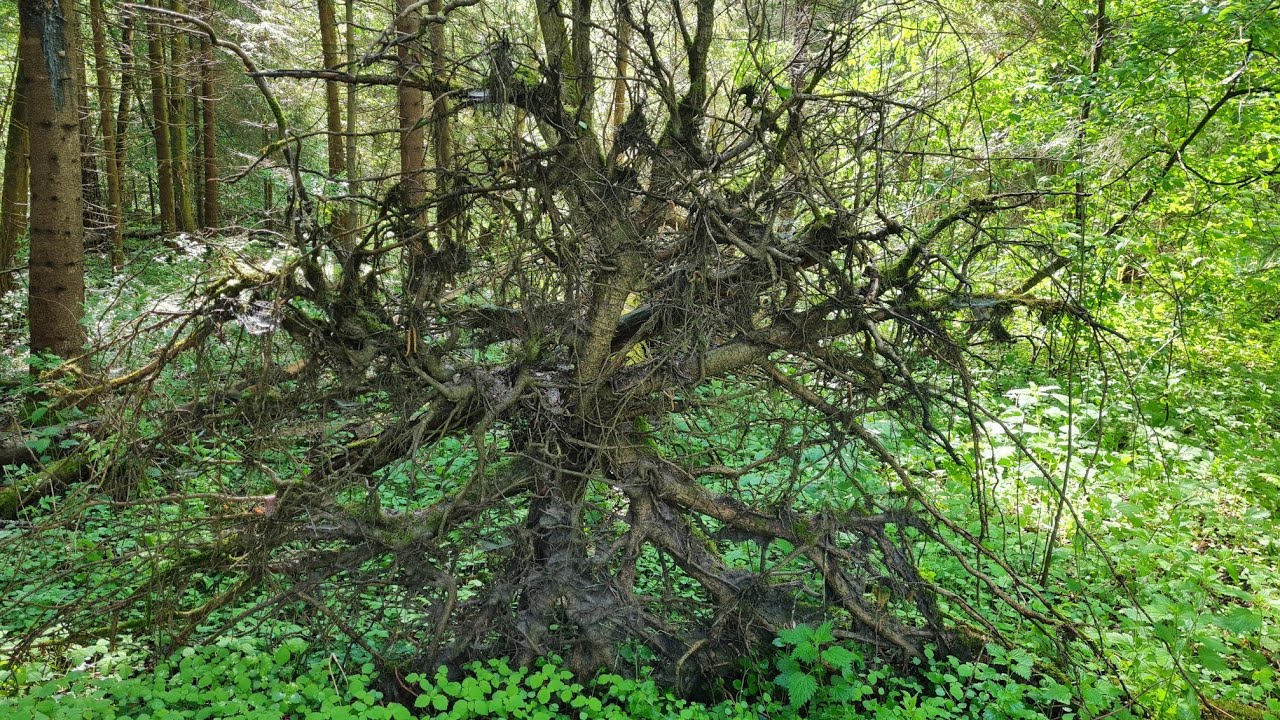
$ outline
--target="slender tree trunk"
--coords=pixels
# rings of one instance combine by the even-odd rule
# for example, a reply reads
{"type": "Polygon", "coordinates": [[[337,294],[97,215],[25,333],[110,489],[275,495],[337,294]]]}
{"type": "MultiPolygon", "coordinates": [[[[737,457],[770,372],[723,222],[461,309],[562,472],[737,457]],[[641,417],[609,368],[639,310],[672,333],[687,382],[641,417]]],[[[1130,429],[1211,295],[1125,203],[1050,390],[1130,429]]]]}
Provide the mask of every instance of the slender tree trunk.
{"type": "MultiPolygon", "coordinates": [[[[349,246],[354,244],[356,231],[360,224],[359,206],[355,199],[359,192],[356,138],[357,86],[354,82],[346,85],[347,92],[346,121],[347,134],[345,155],[349,194],[352,198],[348,205],[348,236],[345,241],[349,246]]],[[[349,67],[355,67],[356,58],[355,49],[353,0],[345,0],[345,12],[344,25],[346,52],[346,59],[349,67]]]]}
{"type": "Polygon", "coordinates": [[[8,78],[8,85],[4,103],[0,110],[0,126],[7,128],[9,120],[9,113],[13,110],[13,106],[15,102],[15,96],[19,88],[19,68],[18,57],[13,57],[13,71],[8,78]]]}
{"type": "Polygon", "coordinates": [[[117,153],[117,174],[123,183],[127,156],[127,134],[130,111],[130,102],[135,89],[135,71],[133,45],[134,15],[130,12],[124,12],[122,19],[122,37],[119,46],[119,52],[121,60],[120,94],[116,117],[115,133],[117,153]]]}
{"type": "MultiPolygon", "coordinates": [[[[274,229],[274,222],[272,218],[271,211],[274,203],[273,198],[273,181],[269,169],[263,183],[263,205],[267,220],[267,226],[268,230],[274,229]]],[[[263,147],[268,147],[272,141],[271,133],[268,127],[263,126],[263,147]]]]}
{"type": "MultiPolygon", "coordinates": [[[[331,177],[340,177],[347,170],[344,154],[343,125],[339,83],[327,80],[325,84],[326,104],[328,170],[331,177]]],[[[338,50],[338,39],[334,0],[317,0],[323,59],[325,69],[337,69],[340,65],[338,50]]],[[[344,206],[343,211],[335,212],[332,232],[341,237],[346,237],[348,223],[344,206]]]]}
{"type": "Polygon", "coordinates": [[[25,96],[22,63],[17,62],[6,139],[3,186],[0,192],[0,296],[12,289],[13,274],[10,270],[14,264],[18,240],[27,230],[27,211],[29,183],[28,131],[26,121],[25,96]]]}
{"type": "Polygon", "coordinates": [[[25,97],[30,143],[36,154],[31,166],[29,321],[31,352],[49,351],[65,359],[81,355],[86,337],[80,324],[84,299],[84,251],[83,198],[80,173],[79,90],[78,14],[74,0],[19,0],[20,26],[19,54],[25,80],[25,97]]]}
{"type": "MultiPolygon", "coordinates": [[[[1081,236],[1085,233],[1088,219],[1086,196],[1087,189],[1083,171],[1087,153],[1087,128],[1093,107],[1091,96],[1085,98],[1081,105],[1078,121],[1076,142],[1077,162],[1080,166],[1077,170],[1075,185],[1075,217],[1081,236]]],[[[1090,90],[1092,91],[1103,61],[1105,40],[1108,29],[1106,6],[1106,0],[1096,0],[1093,43],[1090,52],[1090,90]]]]}
{"type": "MultiPolygon", "coordinates": [[[[191,161],[187,129],[190,105],[189,84],[187,78],[189,55],[186,33],[179,31],[171,34],[171,81],[169,89],[172,106],[170,110],[171,122],[169,126],[171,140],[173,183],[176,219],[182,232],[194,232],[197,228],[193,201],[191,161]]],[[[185,13],[186,8],[182,0],[174,0],[171,4],[174,11],[185,13]]]]}
{"type": "MultiPolygon", "coordinates": [[[[204,187],[203,178],[204,156],[204,131],[203,124],[202,103],[198,99],[190,103],[191,114],[190,119],[193,140],[192,149],[192,157],[193,171],[198,175],[193,175],[191,183],[195,218],[198,228],[204,228],[204,187]]],[[[198,89],[202,90],[203,83],[193,83],[193,91],[198,89]]],[[[197,53],[201,48],[197,47],[197,53]]]]}
{"type": "MultiPolygon", "coordinates": [[[[209,232],[216,232],[219,227],[219,193],[215,113],[214,80],[215,67],[212,44],[204,37],[201,43],[201,92],[204,190],[203,199],[203,228],[209,232]]],[[[200,5],[201,14],[208,21],[212,16],[212,0],[201,0],[200,5]]]]}
{"type": "Polygon", "coordinates": [[[114,101],[106,51],[105,20],[101,0],[90,0],[90,13],[94,59],[103,145],[102,150],[107,182],[107,202],[106,211],[111,250],[111,263],[117,269],[123,266],[124,256],[120,175],[113,109],[114,101]]]}
{"type": "MultiPolygon", "coordinates": [[[[87,75],[86,69],[83,63],[87,60],[81,53],[81,65],[76,68],[77,78],[76,86],[78,95],[79,113],[82,194],[86,216],[86,234],[92,235],[94,245],[100,245],[103,234],[109,223],[98,172],[98,152],[96,146],[96,133],[93,127],[93,113],[89,101],[87,75]]],[[[76,32],[81,29],[77,25],[76,32]]]]}
{"type": "MultiPolygon", "coordinates": [[[[424,201],[425,191],[423,172],[425,161],[425,139],[421,124],[424,114],[424,102],[422,90],[402,84],[398,89],[398,107],[400,134],[400,164],[402,196],[404,208],[413,224],[420,226],[426,224],[421,209],[424,201]]],[[[397,46],[398,72],[402,78],[418,71],[421,66],[421,58],[415,47],[420,25],[418,10],[410,10],[414,0],[396,0],[396,11],[403,15],[397,24],[397,33],[404,40],[397,46]]],[[[414,249],[420,252],[425,249],[419,247],[414,249]]]]}
{"type": "MultiPolygon", "coordinates": [[[[433,98],[431,118],[434,151],[436,196],[440,199],[436,210],[437,233],[437,247],[442,248],[451,248],[457,232],[461,209],[461,203],[450,195],[453,185],[453,141],[449,110],[449,101],[446,95],[438,95],[433,98]]],[[[433,78],[438,82],[446,82],[445,41],[444,22],[433,22],[428,29],[428,34],[433,78]]],[[[443,0],[429,0],[428,11],[437,16],[443,15],[443,0]]]]}
{"type": "Polygon", "coordinates": [[[160,224],[162,232],[173,232],[177,226],[173,180],[173,155],[171,150],[166,85],[166,71],[164,59],[163,43],[158,24],[149,15],[146,24],[148,35],[148,54],[151,85],[152,115],[154,126],[153,134],[156,148],[157,168],[156,174],[159,194],[160,214],[160,224]]]}
{"type": "MultiPolygon", "coordinates": [[[[617,48],[610,128],[610,133],[615,133],[622,125],[625,120],[626,110],[626,80],[629,70],[629,47],[631,39],[631,26],[628,16],[628,0],[618,0],[616,26],[617,48]]],[[[605,142],[612,142],[613,138],[609,137],[605,142]]]]}

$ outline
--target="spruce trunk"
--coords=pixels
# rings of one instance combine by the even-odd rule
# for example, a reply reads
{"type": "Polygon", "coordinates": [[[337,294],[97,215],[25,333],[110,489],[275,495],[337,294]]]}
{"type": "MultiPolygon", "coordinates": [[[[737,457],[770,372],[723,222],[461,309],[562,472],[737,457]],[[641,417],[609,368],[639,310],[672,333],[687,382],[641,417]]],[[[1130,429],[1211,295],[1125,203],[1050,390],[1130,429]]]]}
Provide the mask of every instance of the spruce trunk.
{"type": "Polygon", "coordinates": [[[160,215],[160,224],[162,232],[173,232],[177,226],[173,180],[173,157],[170,144],[169,124],[166,84],[166,71],[162,40],[158,24],[149,18],[146,22],[148,37],[148,53],[151,88],[152,112],[154,124],[153,134],[156,148],[157,170],[156,175],[159,193],[160,215]]]}
{"type": "Polygon", "coordinates": [[[79,87],[78,16],[74,0],[21,0],[19,54],[25,81],[26,114],[31,147],[36,149],[31,168],[29,319],[31,352],[47,351],[65,359],[80,356],[86,339],[80,323],[84,299],[84,237],[79,115],[79,87]]]}

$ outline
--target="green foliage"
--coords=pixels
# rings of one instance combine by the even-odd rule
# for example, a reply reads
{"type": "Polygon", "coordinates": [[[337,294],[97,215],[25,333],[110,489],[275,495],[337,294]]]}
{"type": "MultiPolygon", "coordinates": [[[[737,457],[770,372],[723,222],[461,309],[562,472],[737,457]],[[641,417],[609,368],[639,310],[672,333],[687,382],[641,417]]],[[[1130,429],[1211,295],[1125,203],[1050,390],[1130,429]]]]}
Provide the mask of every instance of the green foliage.
{"type": "Polygon", "coordinates": [[[586,684],[574,681],[572,674],[552,661],[543,661],[533,668],[512,668],[505,660],[491,660],[486,663],[471,663],[460,680],[453,680],[443,666],[434,676],[409,675],[406,680],[417,685],[422,691],[414,704],[430,717],[451,720],[495,717],[516,720],[557,720],[561,718],[579,718],[583,720],[659,720],[667,717],[685,720],[746,720],[757,717],[758,708],[742,701],[727,701],[711,706],[680,699],[658,687],[652,680],[636,680],[613,674],[603,674],[586,684]]]}
{"type": "Polygon", "coordinates": [[[0,684],[12,697],[0,698],[0,715],[45,720],[84,718],[107,720],[197,720],[234,717],[249,720],[281,720],[288,717],[303,720],[402,720],[412,717],[402,705],[381,703],[381,693],[371,688],[373,666],[354,669],[340,667],[335,660],[308,659],[306,642],[296,638],[284,641],[272,651],[250,639],[226,639],[213,646],[186,649],[147,672],[136,667],[139,655],[114,651],[106,641],[68,653],[67,660],[77,663],[69,672],[51,677],[51,671],[34,664],[0,669],[0,684]]]}
{"type": "Polygon", "coordinates": [[[775,643],[784,650],[776,662],[775,683],[786,691],[789,708],[814,718],[837,718],[860,717],[902,720],[1009,718],[1023,720],[1050,718],[1098,717],[1108,711],[1121,718],[1132,716],[1118,705],[1119,687],[1090,688],[1082,704],[1071,687],[1033,669],[1033,657],[1024,651],[1006,651],[999,646],[989,645],[989,662],[963,662],[954,657],[937,658],[930,649],[911,675],[903,675],[869,660],[856,645],[838,642],[830,622],[816,626],[800,625],[780,632],[775,643]]]}

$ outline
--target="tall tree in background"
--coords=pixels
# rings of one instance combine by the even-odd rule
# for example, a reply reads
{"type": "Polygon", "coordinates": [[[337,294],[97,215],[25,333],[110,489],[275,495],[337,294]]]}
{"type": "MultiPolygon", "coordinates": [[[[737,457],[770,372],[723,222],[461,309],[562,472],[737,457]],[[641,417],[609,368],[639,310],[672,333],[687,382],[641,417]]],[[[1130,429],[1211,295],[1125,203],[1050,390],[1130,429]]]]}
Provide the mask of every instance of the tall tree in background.
{"type": "Polygon", "coordinates": [[[131,99],[135,90],[135,77],[133,44],[134,14],[127,11],[122,14],[121,23],[121,37],[118,47],[121,62],[120,79],[120,96],[116,116],[116,125],[115,129],[117,173],[121,183],[122,203],[124,192],[125,167],[127,156],[127,134],[131,99]]]}
{"type": "MultiPolygon", "coordinates": [[[[348,184],[348,193],[351,199],[348,204],[348,236],[345,241],[349,244],[355,241],[355,233],[360,224],[359,205],[355,198],[359,193],[357,154],[355,129],[357,125],[357,85],[351,82],[346,89],[346,125],[347,129],[345,155],[348,184]]],[[[353,0],[344,0],[344,35],[346,60],[349,66],[354,68],[356,60],[354,29],[354,13],[353,0]]]]}
{"type": "MultiPolygon", "coordinates": [[[[339,83],[329,80],[325,82],[328,174],[332,177],[338,177],[344,174],[346,169],[342,114],[339,83]]],[[[339,68],[338,39],[336,17],[333,0],[318,0],[318,18],[320,29],[323,63],[324,67],[331,70],[339,68]]],[[[333,224],[335,234],[345,235],[347,223],[345,208],[336,212],[333,224]]]]}
{"type": "Polygon", "coordinates": [[[12,289],[13,276],[10,269],[14,262],[18,240],[27,230],[27,204],[29,185],[28,131],[25,116],[24,85],[21,62],[16,66],[5,146],[3,187],[0,191],[0,296],[12,289]]]}
{"type": "MultiPolygon", "coordinates": [[[[98,169],[99,158],[98,135],[94,127],[94,111],[89,99],[89,69],[84,65],[87,59],[83,51],[80,56],[80,63],[74,68],[77,75],[76,88],[79,106],[79,118],[82,195],[86,214],[85,229],[92,238],[91,245],[97,244],[110,222],[106,209],[106,202],[98,169]]],[[[80,30],[77,26],[77,43],[81,43],[80,30]]]]}
{"type": "Polygon", "coordinates": [[[618,0],[616,24],[616,40],[615,73],[609,132],[615,134],[625,121],[626,105],[626,81],[629,70],[630,57],[631,25],[629,18],[628,0],[618,0]]]}
{"type": "Polygon", "coordinates": [[[68,359],[81,353],[85,338],[80,322],[83,312],[84,290],[84,236],[79,123],[79,80],[78,15],[74,0],[21,0],[19,55],[22,66],[30,142],[35,154],[31,167],[29,311],[30,343],[33,352],[47,351],[68,359]]]}
{"type": "MultiPolygon", "coordinates": [[[[438,199],[436,213],[436,234],[438,247],[453,249],[455,227],[459,219],[461,204],[453,191],[453,135],[450,118],[450,104],[447,93],[437,93],[433,95],[431,107],[431,122],[434,159],[434,196],[438,199]]],[[[428,29],[428,38],[431,61],[432,83],[445,88],[449,81],[447,75],[449,63],[446,58],[444,8],[443,0],[429,0],[428,7],[433,19],[428,29]]]]}
{"type": "MultiPolygon", "coordinates": [[[[190,60],[186,32],[178,31],[170,34],[170,81],[168,89],[171,105],[169,109],[169,126],[173,181],[176,219],[182,232],[194,232],[197,228],[192,180],[190,144],[188,138],[187,123],[191,115],[191,104],[187,74],[190,60]]],[[[185,4],[180,0],[174,0],[171,4],[176,12],[186,13],[185,4]]]]}
{"type": "Polygon", "coordinates": [[[425,139],[421,124],[424,114],[423,91],[413,83],[405,81],[413,80],[421,65],[421,55],[417,48],[417,39],[420,27],[419,4],[409,0],[397,0],[397,73],[401,80],[398,90],[398,112],[400,136],[401,201],[414,224],[423,224],[421,209],[424,199],[423,169],[425,162],[425,139]]]}
{"type": "Polygon", "coordinates": [[[187,105],[189,112],[187,118],[191,135],[190,156],[191,172],[186,182],[189,184],[192,200],[194,220],[197,228],[203,228],[204,190],[203,176],[204,160],[204,141],[203,104],[200,94],[203,89],[203,84],[199,75],[202,63],[198,38],[191,50],[195,71],[191,84],[191,91],[196,94],[187,105]]]}
{"type": "Polygon", "coordinates": [[[112,267],[119,268],[123,266],[124,259],[121,186],[121,168],[117,160],[118,153],[113,108],[114,100],[106,49],[105,19],[101,0],[90,0],[90,13],[94,61],[102,138],[102,151],[107,183],[107,201],[106,214],[111,251],[112,267]]]}
{"type": "MultiPolygon", "coordinates": [[[[202,113],[201,134],[203,146],[203,163],[202,174],[204,179],[203,206],[201,215],[203,229],[207,231],[216,231],[219,226],[219,211],[218,165],[216,151],[216,138],[214,80],[215,67],[212,44],[207,37],[202,37],[200,45],[201,55],[201,109],[202,113]]],[[[212,17],[212,0],[199,0],[198,11],[207,23],[212,17]]]]}
{"type": "Polygon", "coordinates": [[[149,16],[146,23],[147,35],[149,70],[151,83],[152,117],[154,123],[153,134],[155,142],[160,211],[160,223],[162,231],[171,232],[177,228],[176,196],[173,181],[173,153],[171,148],[167,94],[166,68],[162,38],[159,24],[149,16]]]}

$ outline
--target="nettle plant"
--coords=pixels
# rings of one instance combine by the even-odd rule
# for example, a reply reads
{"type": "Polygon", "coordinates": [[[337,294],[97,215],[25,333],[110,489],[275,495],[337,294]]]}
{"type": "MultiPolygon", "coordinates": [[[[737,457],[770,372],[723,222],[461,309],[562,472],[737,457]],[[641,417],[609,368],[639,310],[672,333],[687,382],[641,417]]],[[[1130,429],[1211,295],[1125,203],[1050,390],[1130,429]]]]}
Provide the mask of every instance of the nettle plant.
{"type": "Polygon", "coordinates": [[[830,701],[841,703],[856,702],[873,690],[874,673],[861,673],[863,660],[858,654],[837,643],[833,631],[833,624],[829,622],[813,627],[803,624],[779,632],[775,644],[789,651],[777,661],[778,674],[774,682],[787,691],[791,705],[796,708],[808,704],[820,706],[830,701]]]}

